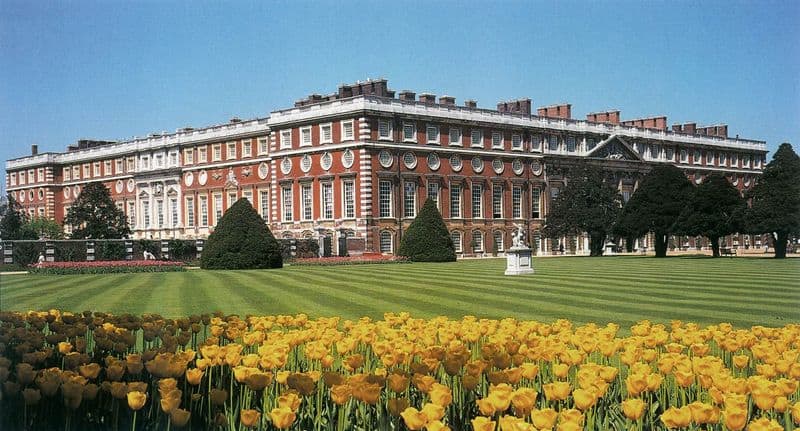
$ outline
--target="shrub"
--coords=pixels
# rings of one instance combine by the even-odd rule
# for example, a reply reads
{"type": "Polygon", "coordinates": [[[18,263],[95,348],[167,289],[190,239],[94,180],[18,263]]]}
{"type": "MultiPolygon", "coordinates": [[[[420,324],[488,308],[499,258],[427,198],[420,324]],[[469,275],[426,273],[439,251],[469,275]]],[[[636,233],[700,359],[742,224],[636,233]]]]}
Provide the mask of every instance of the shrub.
{"type": "Polygon", "coordinates": [[[201,259],[201,267],[205,269],[247,269],[280,268],[283,264],[281,253],[281,246],[272,234],[262,218],[255,210],[247,199],[241,199],[229,208],[217,224],[214,231],[209,237],[204,248],[201,259]]]}
{"type": "Polygon", "coordinates": [[[181,261],[187,261],[195,258],[197,252],[197,248],[193,241],[189,241],[174,239],[168,242],[170,260],[181,261]]]}
{"type": "Polygon", "coordinates": [[[447,262],[456,260],[454,245],[442,218],[433,200],[428,199],[404,235],[397,254],[408,257],[411,261],[428,262],[447,262]]]}
{"type": "Polygon", "coordinates": [[[96,253],[95,252],[96,260],[107,261],[115,261],[124,260],[126,257],[126,252],[124,242],[114,241],[95,241],[96,253]]]}

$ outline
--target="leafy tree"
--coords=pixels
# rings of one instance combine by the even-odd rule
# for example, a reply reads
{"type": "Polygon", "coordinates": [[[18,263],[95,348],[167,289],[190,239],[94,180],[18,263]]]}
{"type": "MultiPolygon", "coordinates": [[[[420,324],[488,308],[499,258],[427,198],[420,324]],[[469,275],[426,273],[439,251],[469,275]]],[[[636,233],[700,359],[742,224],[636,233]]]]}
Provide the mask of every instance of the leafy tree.
{"type": "Polygon", "coordinates": [[[127,219],[123,211],[117,207],[111,198],[108,188],[100,182],[86,184],[78,197],[70,208],[64,223],[73,226],[72,239],[119,239],[127,237],[131,234],[127,219]]]}
{"type": "Polygon", "coordinates": [[[602,256],[605,238],[610,232],[619,214],[621,206],[621,200],[617,191],[612,184],[605,180],[605,175],[602,169],[588,165],[583,165],[570,175],[568,183],[555,200],[547,218],[543,233],[546,237],[557,238],[569,235],[576,235],[586,232],[589,236],[590,256],[602,256]]]}
{"type": "Polygon", "coordinates": [[[785,258],[787,242],[791,235],[800,235],[800,168],[800,159],[789,143],[782,143],[771,160],[765,167],[762,175],[746,197],[753,199],[746,216],[746,223],[749,231],[755,233],[769,233],[772,237],[775,250],[775,258],[785,258]]]}
{"type": "Polygon", "coordinates": [[[28,235],[36,238],[51,239],[64,239],[63,227],[56,221],[46,217],[37,217],[32,218],[26,223],[23,225],[23,229],[28,233],[28,235]]]}
{"type": "Polygon", "coordinates": [[[16,200],[13,195],[8,194],[5,203],[0,208],[0,237],[4,240],[38,239],[38,236],[33,236],[31,232],[23,228],[28,221],[28,216],[16,200]]]}
{"type": "Polygon", "coordinates": [[[619,235],[629,237],[639,237],[649,232],[653,232],[655,237],[655,257],[665,257],[667,252],[667,238],[674,231],[675,223],[683,211],[691,195],[692,185],[680,169],[672,165],[655,166],[643,179],[641,183],[623,209],[615,230],[619,235]]]}
{"type": "Polygon", "coordinates": [[[397,255],[406,256],[412,261],[427,262],[451,262],[456,260],[454,244],[445,224],[433,200],[428,198],[403,237],[397,255]]]}
{"type": "Polygon", "coordinates": [[[737,232],[742,228],[744,212],[746,204],[736,188],[721,174],[713,173],[706,177],[703,183],[694,189],[688,204],[676,223],[676,232],[687,235],[696,236],[700,235],[708,238],[711,245],[714,257],[719,257],[719,238],[737,232]]]}
{"type": "Polygon", "coordinates": [[[283,264],[281,252],[282,248],[280,244],[274,237],[262,218],[255,210],[247,199],[240,199],[226,211],[217,224],[213,233],[209,236],[201,256],[201,267],[205,269],[248,269],[281,268],[283,264]]]}

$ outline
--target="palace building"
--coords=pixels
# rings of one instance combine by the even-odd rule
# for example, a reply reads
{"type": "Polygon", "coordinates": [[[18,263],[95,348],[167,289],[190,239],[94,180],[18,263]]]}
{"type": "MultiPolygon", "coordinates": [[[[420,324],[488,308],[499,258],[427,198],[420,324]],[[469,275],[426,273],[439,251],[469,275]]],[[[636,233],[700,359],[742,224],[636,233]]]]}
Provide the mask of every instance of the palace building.
{"type": "MultiPolygon", "coordinates": [[[[234,118],[227,123],[196,129],[190,127],[120,142],[83,140],[59,153],[38,153],[34,144],[31,155],[6,161],[6,188],[31,215],[49,217],[61,222],[85,183],[102,180],[128,218],[135,238],[206,238],[226,209],[240,198],[249,199],[277,237],[290,238],[328,236],[335,239],[346,235],[351,252],[393,252],[427,197],[436,201],[460,255],[500,254],[510,243],[515,224],[526,226],[532,247],[540,254],[550,253],[558,245],[539,236],[550,203],[568,181],[568,168],[582,159],[597,163],[612,172],[623,199],[628,200],[642,175],[655,165],[669,163],[681,168],[689,179],[699,184],[709,172],[723,172],[741,191],[749,187],[762,170],[767,152],[765,142],[729,137],[727,125],[668,124],[664,115],[623,121],[619,110],[590,113],[583,119],[573,119],[570,103],[532,109],[530,98],[498,103],[495,110],[479,108],[473,99],[457,105],[455,97],[390,91],[386,80],[381,79],[340,86],[335,94],[314,94],[264,118],[245,120],[234,118]]],[[[574,254],[588,253],[588,240],[582,236],[556,241],[574,254]]],[[[727,239],[732,246],[761,246],[743,234],[727,239]]],[[[677,238],[677,247],[695,245],[695,238],[677,238]]],[[[649,238],[643,238],[638,246],[647,247],[649,238]]]]}

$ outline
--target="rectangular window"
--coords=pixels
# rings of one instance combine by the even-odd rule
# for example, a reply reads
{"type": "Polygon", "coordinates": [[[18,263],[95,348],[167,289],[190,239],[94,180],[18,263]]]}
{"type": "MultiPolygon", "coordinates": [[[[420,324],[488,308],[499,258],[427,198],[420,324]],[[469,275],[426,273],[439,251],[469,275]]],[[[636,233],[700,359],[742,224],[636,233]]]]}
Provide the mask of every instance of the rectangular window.
{"type": "Polygon", "coordinates": [[[532,188],[531,193],[531,218],[536,219],[541,218],[541,190],[538,188],[532,188]]]}
{"type": "Polygon", "coordinates": [[[576,150],[576,138],[573,136],[568,136],[567,139],[567,151],[570,152],[575,152],[576,150]]]}
{"type": "Polygon", "coordinates": [[[503,217],[503,187],[499,185],[493,185],[492,190],[492,206],[493,218],[498,219],[503,217]]]}
{"type": "Polygon", "coordinates": [[[142,205],[143,223],[145,228],[149,228],[151,223],[150,216],[150,205],[149,201],[145,201],[141,203],[143,204],[142,205]]]}
{"type": "Polygon", "coordinates": [[[701,164],[702,153],[701,151],[696,149],[695,151],[694,149],[693,159],[693,163],[697,165],[697,164],[701,164]]]}
{"type": "Polygon", "coordinates": [[[283,222],[293,221],[293,205],[292,186],[285,186],[282,188],[283,212],[283,222]]]}
{"type": "Polygon", "coordinates": [[[326,183],[321,183],[321,196],[322,200],[321,204],[322,210],[322,218],[327,219],[334,219],[333,187],[331,182],[324,182],[326,183]]]}
{"type": "Polygon", "coordinates": [[[215,144],[217,145],[213,145],[213,152],[212,161],[220,161],[222,158],[222,148],[221,144],[215,144]]]}
{"type": "Polygon", "coordinates": [[[207,196],[200,196],[199,198],[200,226],[208,226],[208,200],[207,196]]]}
{"type": "Polygon", "coordinates": [[[268,191],[264,190],[259,191],[259,196],[260,214],[263,220],[268,221],[269,217],[269,206],[268,191]]]}
{"type": "Polygon", "coordinates": [[[713,165],[714,163],[714,152],[710,151],[706,151],[705,153],[706,159],[706,164],[709,165],[713,165]]]}
{"type": "Polygon", "coordinates": [[[321,139],[321,143],[332,143],[332,126],[329,122],[328,124],[324,124],[320,125],[321,132],[320,135],[321,139]]]}
{"type": "Polygon", "coordinates": [[[244,139],[246,140],[242,140],[242,157],[251,157],[252,155],[252,140],[250,139],[244,139]]]}
{"type": "Polygon", "coordinates": [[[175,167],[179,166],[178,152],[170,152],[169,155],[169,166],[171,167],[175,167]]]}
{"type": "Polygon", "coordinates": [[[681,149],[680,152],[680,162],[683,163],[688,163],[688,151],[685,149],[681,149]]]}
{"type": "Polygon", "coordinates": [[[381,253],[392,253],[392,236],[391,232],[385,231],[381,233],[379,238],[380,244],[380,249],[381,253]]]}
{"type": "Polygon", "coordinates": [[[292,147],[291,140],[292,135],[291,130],[284,130],[280,132],[280,148],[283,149],[288,149],[292,147]]]}
{"type": "Polygon", "coordinates": [[[223,198],[222,194],[214,194],[214,216],[215,214],[214,222],[215,226],[219,221],[223,214],[223,198]]]}
{"type": "Polygon", "coordinates": [[[301,220],[311,220],[313,217],[313,199],[312,188],[311,184],[301,184],[301,220]]]}
{"type": "Polygon", "coordinates": [[[557,187],[554,186],[550,188],[550,194],[551,200],[553,200],[557,198],[559,195],[560,191],[561,190],[557,187]]]}
{"type": "Polygon", "coordinates": [[[472,130],[471,133],[471,146],[473,147],[477,147],[482,148],[483,146],[483,142],[482,131],[478,130],[472,130]]]}
{"type": "Polygon", "coordinates": [[[630,198],[631,194],[632,193],[628,190],[623,190],[622,193],[623,202],[626,203],[627,203],[630,198]]]}
{"type": "Polygon", "coordinates": [[[531,151],[541,151],[541,147],[542,139],[541,135],[532,135],[531,138],[531,151]]]}
{"type": "Polygon", "coordinates": [[[128,202],[127,205],[127,213],[129,226],[132,230],[136,225],[135,206],[135,202],[128,202]]]}
{"type": "Polygon", "coordinates": [[[450,218],[462,218],[461,205],[461,185],[451,184],[450,189],[450,218]]]}
{"type": "Polygon", "coordinates": [[[343,207],[344,218],[355,218],[355,192],[354,181],[350,180],[344,180],[343,183],[343,201],[344,209],[343,207]]]}
{"type": "Polygon", "coordinates": [[[743,167],[748,168],[750,167],[750,156],[748,155],[746,155],[742,157],[742,161],[743,167]]]}
{"type": "MultiPolygon", "coordinates": [[[[76,180],[80,179],[80,167],[76,165],[72,167],[73,175],[72,175],[74,180],[76,180]]],[[[23,173],[21,171],[20,175],[22,176],[23,173]]]]}
{"type": "Polygon", "coordinates": [[[204,146],[198,149],[198,162],[201,163],[205,163],[208,161],[207,154],[207,148],[208,147],[204,146]]]}
{"type": "MultiPolygon", "coordinates": [[[[71,169],[68,167],[64,167],[63,170],[62,174],[64,182],[65,181],[70,181],[71,179],[71,169]]],[[[15,185],[16,181],[15,175],[11,174],[11,186],[15,185]]]]}
{"type": "Polygon", "coordinates": [[[258,139],[258,155],[266,155],[268,152],[268,139],[265,137],[261,137],[259,138],[258,139]]]}
{"type": "Polygon", "coordinates": [[[155,201],[157,202],[156,203],[157,226],[157,227],[161,228],[164,224],[164,213],[163,200],[159,199],[155,201]]]}
{"type": "Polygon", "coordinates": [[[246,190],[242,192],[242,197],[248,201],[251,205],[253,202],[253,194],[252,190],[246,190]]]}
{"type": "MultiPolygon", "coordinates": [[[[85,164],[83,165],[83,169],[82,178],[84,178],[85,179],[90,178],[90,166],[89,164],[85,164]]],[[[147,160],[146,156],[142,161],[147,160]]]]}
{"type": "Polygon", "coordinates": [[[170,201],[171,224],[172,227],[177,227],[179,223],[179,221],[178,214],[179,216],[177,198],[171,198],[170,201]]]}
{"type": "Polygon", "coordinates": [[[115,162],[115,166],[116,172],[114,172],[118,175],[123,173],[123,159],[116,159],[115,162]]]}
{"type": "Polygon", "coordinates": [[[426,129],[426,139],[428,144],[439,144],[439,126],[428,125],[426,129]]]}
{"type": "Polygon", "coordinates": [[[657,144],[652,144],[650,148],[650,153],[651,159],[656,160],[660,159],[661,155],[661,146],[657,144]]]}
{"type": "Polygon", "coordinates": [[[503,147],[503,137],[502,133],[498,132],[493,132],[492,135],[492,148],[498,149],[502,149],[503,147]]]}
{"type": "Polygon", "coordinates": [[[483,242],[483,234],[479,231],[474,231],[472,234],[472,241],[473,251],[476,252],[482,252],[484,251],[483,242]]]}
{"type": "Polygon", "coordinates": [[[499,252],[504,250],[504,242],[503,233],[500,231],[494,231],[493,233],[494,251],[498,251],[499,252]]]}
{"type": "Polygon", "coordinates": [[[719,165],[722,166],[726,166],[727,162],[726,153],[722,152],[719,152],[717,158],[718,156],[719,165]]]}
{"type": "Polygon", "coordinates": [[[472,186],[471,201],[472,205],[471,214],[472,218],[483,218],[483,198],[483,189],[482,185],[478,184],[473,184],[472,186]]]}
{"type": "Polygon", "coordinates": [[[187,148],[189,149],[184,149],[183,154],[184,164],[189,165],[193,164],[194,162],[194,150],[191,148],[187,148]]]}
{"type": "Polygon", "coordinates": [[[312,144],[312,139],[311,128],[309,125],[308,127],[304,127],[300,129],[300,133],[301,139],[300,146],[311,146],[312,144]]]}
{"type": "Polygon", "coordinates": [[[347,120],[341,122],[341,141],[345,141],[354,140],[354,124],[353,120],[347,120]]]}
{"type": "MultiPolygon", "coordinates": [[[[112,169],[113,165],[111,160],[106,160],[108,161],[104,161],[104,168],[103,175],[108,176],[113,175],[113,173],[112,169]]],[[[43,179],[41,174],[42,170],[40,169],[37,173],[39,176],[39,181],[42,181],[43,179]]]]}
{"type": "Polygon", "coordinates": [[[156,154],[154,160],[154,168],[162,168],[163,166],[163,154],[156,154]]]}
{"type": "Polygon", "coordinates": [[[228,195],[228,200],[226,210],[233,206],[234,204],[238,199],[238,197],[236,192],[230,192],[228,195]]]}
{"type": "Polygon", "coordinates": [[[412,218],[416,216],[416,184],[413,182],[404,182],[404,186],[403,205],[404,209],[403,216],[407,218],[412,218]]]}
{"type": "Polygon", "coordinates": [[[439,207],[439,183],[433,182],[428,182],[427,191],[427,198],[432,200],[435,204],[438,209],[439,207]]]}
{"type": "Polygon", "coordinates": [[[462,246],[462,238],[460,233],[455,231],[451,233],[451,237],[454,247],[454,251],[457,252],[461,252],[463,251],[462,246]]]}
{"type": "Polygon", "coordinates": [[[194,227],[195,223],[195,215],[194,198],[190,196],[186,198],[186,227],[194,227]]]}
{"type": "Polygon", "coordinates": [[[521,197],[522,191],[521,187],[517,186],[512,186],[512,217],[516,219],[522,218],[521,207],[521,197]]]}
{"type": "Polygon", "coordinates": [[[19,183],[20,185],[24,185],[26,181],[26,175],[25,171],[20,171],[19,174],[19,183]]]}
{"type": "Polygon", "coordinates": [[[738,154],[736,153],[732,153],[730,156],[730,166],[733,167],[738,167],[738,154]]]}
{"type": "Polygon", "coordinates": [[[392,217],[392,186],[391,181],[383,181],[383,180],[379,182],[379,217],[392,217]]]}
{"type": "Polygon", "coordinates": [[[461,130],[462,129],[458,128],[451,127],[449,130],[449,145],[457,146],[461,146],[462,145],[461,141],[462,137],[461,130]]]}
{"type": "Polygon", "coordinates": [[[515,150],[522,150],[522,139],[521,135],[517,134],[513,134],[512,137],[512,149],[515,150]]]}
{"type": "Polygon", "coordinates": [[[227,155],[226,160],[236,159],[236,152],[237,154],[236,147],[236,142],[230,142],[226,144],[227,148],[227,155]]]}
{"type": "Polygon", "coordinates": [[[129,172],[131,173],[135,171],[135,166],[136,168],[135,161],[136,160],[134,157],[130,157],[128,158],[127,159],[127,172],[129,172]]]}
{"type": "Polygon", "coordinates": [[[416,142],[416,127],[414,123],[403,123],[403,141],[408,142],[416,142]]]}
{"type": "Polygon", "coordinates": [[[378,138],[382,140],[391,140],[392,138],[391,122],[388,120],[378,120],[378,138]]]}
{"type": "MultiPolygon", "coordinates": [[[[16,173],[12,173],[10,174],[9,175],[9,182],[11,186],[15,186],[17,182],[16,179],[17,176],[16,173]]],[[[65,179],[69,180],[69,175],[65,172],[65,179]]],[[[65,170],[67,169],[66,167],[65,170]]]]}
{"type": "MultiPolygon", "coordinates": [[[[93,165],[93,177],[97,177],[101,176],[101,167],[100,162],[94,162],[93,165]]],[[[31,175],[30,181],[33,182],[34,180],[33,175],[31,175]]]]}
{"type": "Polygon", "coordinates": [[[558,136],[554,135],[550,135],[549,138],[549,144],[548,149],[551,151],[558,151],[559,147],[558,136]]]}

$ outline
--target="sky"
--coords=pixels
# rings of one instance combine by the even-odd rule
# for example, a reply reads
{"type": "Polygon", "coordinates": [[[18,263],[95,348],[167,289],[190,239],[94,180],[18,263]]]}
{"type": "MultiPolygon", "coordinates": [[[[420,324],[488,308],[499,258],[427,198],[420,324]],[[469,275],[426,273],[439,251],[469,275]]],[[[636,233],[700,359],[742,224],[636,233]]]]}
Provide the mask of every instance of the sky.
{"type": "Polygon", "coordinates": [[[495,108],[498,101],[529,97],[535,107],[564,102],[571,103],[573,118],[585,119],[585,113],[620,108],[622,120],[664,114],[670,123],[729,124],[729,135],[766,141],[771,154],[783,142],[800,143],[800,2],[796,1],[427,1],[276,1],[272,2],[214,1],[74,1],[0,0],[0,173],[4,177],[4,160],[30,154],[30,144],[39,144],[39,151],[61,151],[79,139],[119,140],[158,132],[223,123],[236,116],[245,119],[265,116],[309,94],[334,92],[340,84],[381,77],[388,79],[391,89],[452,95],[460,105],[466,99],[476,99],[480,108],[495,108]]]}

